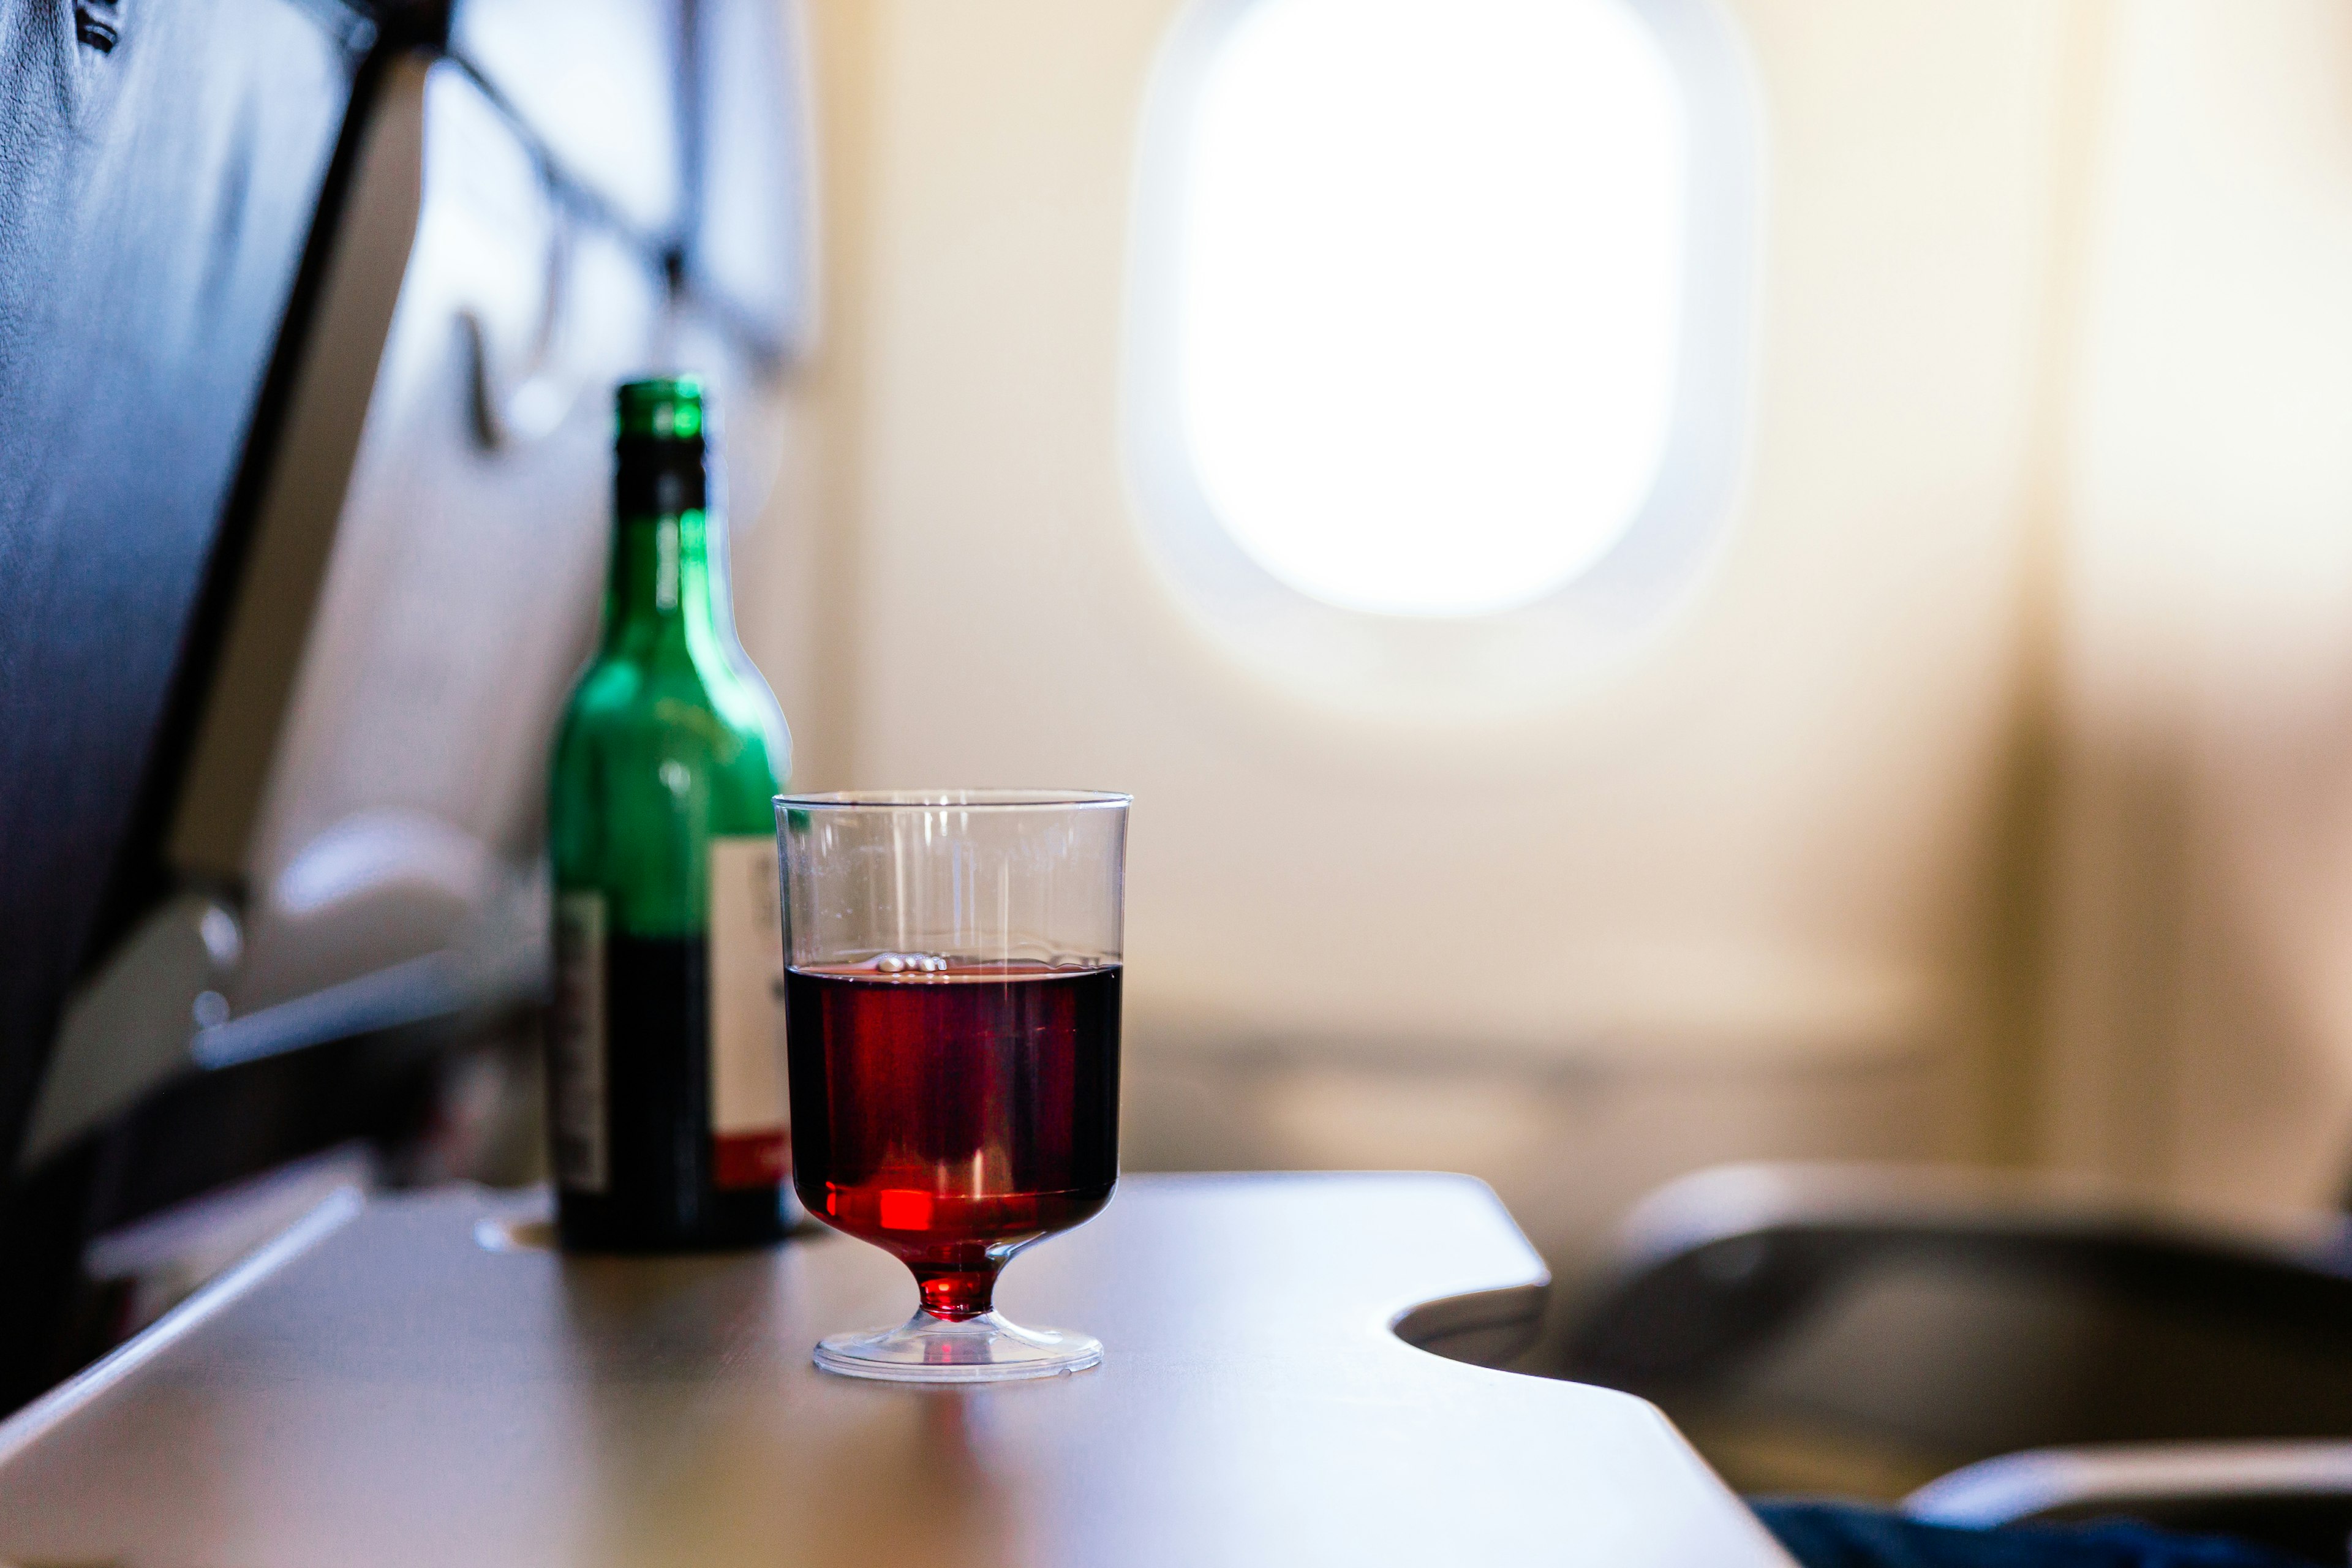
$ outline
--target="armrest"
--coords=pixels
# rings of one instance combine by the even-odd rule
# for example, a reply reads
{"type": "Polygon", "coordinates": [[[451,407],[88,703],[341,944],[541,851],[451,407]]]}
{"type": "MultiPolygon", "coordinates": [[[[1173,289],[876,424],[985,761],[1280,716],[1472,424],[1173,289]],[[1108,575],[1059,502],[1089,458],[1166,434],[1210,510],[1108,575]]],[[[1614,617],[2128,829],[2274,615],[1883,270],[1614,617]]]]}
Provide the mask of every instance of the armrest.
{"type": "Polygon", "coordinates": [[[2352,1528],[2352,1441],[2246,1441],[2242,1442],[2092,1446],[2028,1450],[1984,1461],[1953,1472],[1912,1494],[1902,1506],[1906,1514],[1929,1522],[1977,1526],[2032,1521],[2061,1523],[2121,1517],[2182,1532],[2231,1536],[2315,1563],[2344,1562],[2352,1528]]]}
{"type": "Polygon", "coordinates": [[[2103,1445],[2030,1450],[1981,1461],[1940,1478],[1904,1500],[1904,1513],[1929,1522],[1977,1526],[2159,1510],[2173,1514],[2186,1505],[2255,1500],[2336,1499],[2352,1510],[2352,1441],[2246,1441],[2221,1443],[2103,1445]]]}

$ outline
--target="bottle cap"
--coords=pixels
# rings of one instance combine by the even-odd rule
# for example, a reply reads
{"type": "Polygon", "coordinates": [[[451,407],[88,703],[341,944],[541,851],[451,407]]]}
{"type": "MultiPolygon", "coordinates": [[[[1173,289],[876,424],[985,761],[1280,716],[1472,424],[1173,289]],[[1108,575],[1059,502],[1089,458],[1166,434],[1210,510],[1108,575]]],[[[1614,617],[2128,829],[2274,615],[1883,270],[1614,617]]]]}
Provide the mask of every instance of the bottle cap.
{"type": "Polygon", "coordinates": [[[688,441],[704,437],[706,420],[703,382],[698,376],[683,375],[635,381],[621,384],[616,394],[617,433],[620,439],[641,438],[688,441]]]}

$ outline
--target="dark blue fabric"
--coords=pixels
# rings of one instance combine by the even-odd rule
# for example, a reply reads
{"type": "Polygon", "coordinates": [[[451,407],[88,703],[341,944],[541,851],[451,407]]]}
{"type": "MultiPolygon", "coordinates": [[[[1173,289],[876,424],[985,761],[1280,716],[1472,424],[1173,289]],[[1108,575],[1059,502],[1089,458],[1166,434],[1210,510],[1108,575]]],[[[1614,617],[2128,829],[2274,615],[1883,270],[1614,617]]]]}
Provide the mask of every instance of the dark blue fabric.
{"type": "Polygon", "coordinates": [[[1922,1523],[1883,1510],[1818,1501],[1765,1500],[1751,1504],[1769,1530],[1804,1568],[2314,1568],[2305,1560],[2224,1538],[2178,1534],[2125,1522],[1975,1529],[1922,1523]]]}

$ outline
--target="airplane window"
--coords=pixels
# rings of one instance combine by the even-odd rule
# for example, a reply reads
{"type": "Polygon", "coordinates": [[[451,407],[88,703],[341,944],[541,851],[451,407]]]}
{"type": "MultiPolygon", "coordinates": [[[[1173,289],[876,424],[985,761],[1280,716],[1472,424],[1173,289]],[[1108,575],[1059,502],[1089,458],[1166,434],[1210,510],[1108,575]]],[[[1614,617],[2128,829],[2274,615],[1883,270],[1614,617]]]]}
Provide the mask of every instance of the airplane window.
{"type": "Polygon", "coordinates": [[[1322,604],[1388,616],[1469,617],[1533,603],[1584,574],[1624,540],[1657,486],[1675,422],[1683,332],[1689,132],[1684,89],[1653,26],[1623,0],[1226,0],[1229,16],[1192,72],[1176,159],[1166,310],[1174,441],[1208,510],[1248,558],[1278,581],[1322,604]]]}

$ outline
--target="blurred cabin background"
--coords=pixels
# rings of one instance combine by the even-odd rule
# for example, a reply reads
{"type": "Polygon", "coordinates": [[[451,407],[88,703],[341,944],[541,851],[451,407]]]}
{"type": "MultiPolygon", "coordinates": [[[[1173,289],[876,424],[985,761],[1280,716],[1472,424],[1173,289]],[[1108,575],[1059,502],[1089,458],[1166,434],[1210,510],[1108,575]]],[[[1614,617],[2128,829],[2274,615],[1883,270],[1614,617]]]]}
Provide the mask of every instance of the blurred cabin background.
{"type": "Polygon", "coordinates": [[[1635,652],[1416,698],[1412,645],[1400,634],[1394,682],[1318,688],[1223,639],[1154,553],[1122,434],[1123,338],[1139,225],[1137,138],[1171,0],[811,0],[824,287],[815,345],[784,396],[792,456],[761,528],[738,550],[743,631],[793,718],[805,784],[1066,781],[1133,789],[1128,1152],[1140,1167],[1433,1166],[1486,1176],[1559,1267],[1579,1269],[1627,1205],[1675,1172],[1737,1157],[1901,1157],[2061,1167],[2223,1207],[2333,1205],[2352,1151],[2352,17],[2319,0],[2240,6],[2211,0],[1724,0],[1753,74],[1760,194],[1740,481],[1704,576],[1635,652]]]}
{"type": "MultiPolygon", "coordinates": [[[[538,836],[546,730],[593,629],[605,530],[608,384],[633,371],[703,369],[721,401],[739,625],[795,730],[797,786],[1076,785],[1132,790],[1125,1145],[1129,1169],[1436,1167],[1486,1177],[1566,1279],[1583,1277],[1634,1201],[1677,1173],[1735,1159],[1886,1159],[2072,1173],[2234,1214],[2335,1205],[2352,1154],[2352,13],[2308,0],[1561,0],[1657,68],[1675,284],[1647,488],[1584,563],[1486,616],[1376,615],[1316,601],[1223,534],[1191,461],[1184,268],[1202,265],[1200,117],[1238,102],[1217,61],[1259,16],[1344,27],[1323,0],[466,0],[446,6],[319,3],[338,20],[310,153],[343,238],[278,224],[286,335],[247,367],[254,434],[215,463],[225,539],[191,619],[170,701],[159,675],[101,801],[126,850],[103,916],[20,910],[0,1120],[25,1149],[4,1220],[147,1292],[115,1331],[234,1251],[135,1228],[159,1208],[262,1175],[254,1235],[320,1184],[538,1175],[536,1032],[546,913],[538,836]]],[[[1457,447],[1513,412],[1507,390],[1425,369],[1481,274],[1418,273],[1374,246],[1331,384],[1395,382],[1368,474],[1423,419],[1457,447]]],[[[134,14],[15,0],[0,30],[0,110],[57,141],[117,112],[107,73],[144,60],[134,14]]],[[[1487,476],[1472,461],[1410,550],[1474,553],[1487,476]]],[[[1397,162],[1395,234],[1465,170],[1397,162]]],[[[1402,84],[1394,124],[1437,133],[1463,105],[1402,84]]],[[[1633,128],[1580,164],[1588,190],[1643,158],[1633,128]]],[[[1448,14],[1427,0],[1366,0],[1395,38],[1448,14]]],[[[1391,170],[1343,170],[1376,208],[1391,170]]],[[[35,797],[82,763],[16,774],[35,797]]],[[[1541,8],[1479,0],[1494,26],[1541,8]]]]}

